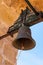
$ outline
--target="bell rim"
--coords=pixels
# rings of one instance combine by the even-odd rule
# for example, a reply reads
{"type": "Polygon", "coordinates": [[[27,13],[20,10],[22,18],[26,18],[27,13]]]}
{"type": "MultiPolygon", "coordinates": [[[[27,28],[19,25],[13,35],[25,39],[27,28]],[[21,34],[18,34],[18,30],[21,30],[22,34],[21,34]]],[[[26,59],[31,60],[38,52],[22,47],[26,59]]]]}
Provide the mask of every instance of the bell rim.
{"type": "Polygon", "coordinates": [[[34,39],[32,37],[31,39],[33,46],[33,47],[26,49],[22,49],[18,47],[18,48],[13,44],[18,40],[14,40],[12,44],[13,46],[14,47],[19,50],[25,50],[23,51],[28,50],[29,50],[33,49],[36,45],[36,43],[34,39]]]}

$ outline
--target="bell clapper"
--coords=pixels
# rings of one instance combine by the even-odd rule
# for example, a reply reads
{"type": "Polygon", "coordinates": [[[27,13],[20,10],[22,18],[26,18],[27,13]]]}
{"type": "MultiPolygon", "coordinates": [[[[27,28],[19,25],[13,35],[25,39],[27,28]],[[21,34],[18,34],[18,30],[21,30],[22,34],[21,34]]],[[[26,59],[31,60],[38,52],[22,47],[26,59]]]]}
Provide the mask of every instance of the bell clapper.
{"type": "Polygon", "coordinates": [[[21,45],[21,48],[23,51],[24,47],[23,42],[21,45]]]}

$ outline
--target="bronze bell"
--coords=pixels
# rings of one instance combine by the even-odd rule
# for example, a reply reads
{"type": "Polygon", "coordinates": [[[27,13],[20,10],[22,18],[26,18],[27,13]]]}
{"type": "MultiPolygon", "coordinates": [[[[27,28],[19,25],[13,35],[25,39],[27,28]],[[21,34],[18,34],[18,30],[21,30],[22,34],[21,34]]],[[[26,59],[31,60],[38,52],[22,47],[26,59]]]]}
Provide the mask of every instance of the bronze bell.
{"type": "Polygon", "coordinates": [[[35,47],[35,42],[31,36],[31,32],[30,28],[26,27],[27,26],[23,26],[19,28],[17,38],[12,42],[14,43],[12,43],[14,47],[20,50],[29,50],[35,47]]]}

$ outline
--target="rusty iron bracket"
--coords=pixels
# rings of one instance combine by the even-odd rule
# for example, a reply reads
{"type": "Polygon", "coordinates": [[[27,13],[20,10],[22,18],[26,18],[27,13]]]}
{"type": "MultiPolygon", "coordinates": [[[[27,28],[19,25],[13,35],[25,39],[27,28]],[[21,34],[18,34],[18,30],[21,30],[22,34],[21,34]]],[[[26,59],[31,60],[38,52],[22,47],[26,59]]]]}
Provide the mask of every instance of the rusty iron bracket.
{"type": "Polygon", "coordinates": [[[43,18],[43,12],[38,13],[41,15],[36,16],[38,15],[33,14],[33,13],[29,16],[30,13],[27,9],[22,12],[21,13],[18,19],[14,22],[17,22],[15,23],[11,26],[9,28],[6,34],[5,34],[1,36],[0,35],[0,40],[8,36],[9,36],[13,37],[13,33],[14,35],[17,31],[18,32],[19,29],[22,25],[22,23],[26,26],[30,27],[36,24],[41,22],[40,18],[43,18]],[[28,14],[25,14],[26,13],[28,14]],[[24,21],[24,22],[23,23],[23,21],[24,21]]]}

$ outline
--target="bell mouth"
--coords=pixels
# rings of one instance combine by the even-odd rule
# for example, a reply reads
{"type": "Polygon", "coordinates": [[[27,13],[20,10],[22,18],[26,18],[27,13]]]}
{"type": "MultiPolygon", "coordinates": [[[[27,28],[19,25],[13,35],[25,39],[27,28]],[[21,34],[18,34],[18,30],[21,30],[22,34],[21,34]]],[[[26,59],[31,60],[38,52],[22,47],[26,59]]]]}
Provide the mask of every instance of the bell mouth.
{"type": "Polygon", "coordinates": [[[23,38],[19,38],[19,39],[14,40],[12,44],[14,47],[20,50],[28,50],[33,49],[36,45],[35,41],[32,39],[23,38]]]}

